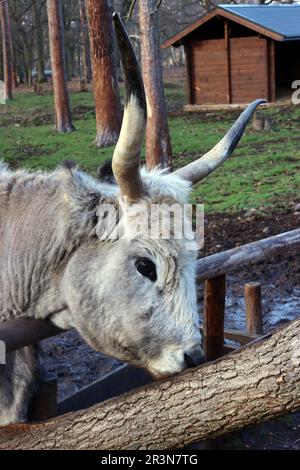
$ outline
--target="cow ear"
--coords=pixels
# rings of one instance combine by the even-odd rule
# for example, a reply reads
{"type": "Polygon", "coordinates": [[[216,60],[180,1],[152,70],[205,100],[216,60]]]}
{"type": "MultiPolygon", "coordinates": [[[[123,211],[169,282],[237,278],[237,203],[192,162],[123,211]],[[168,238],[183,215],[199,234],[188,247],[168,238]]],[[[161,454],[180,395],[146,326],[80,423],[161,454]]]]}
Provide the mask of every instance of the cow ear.
{"type": "Polygon", "coordinates": [[[112,169],[112,159],[109,159],[105,161],[97,168],[97,177],[98,181],[107,183],[112,184],[116,184],[116,182],[112,169]]]}
{"type": "Polygon", "coordinates": [[[78,170],[77,166],[64,164],[58,168],[59,176],[62,180],[63,196],[64,202],[69,213],[71,212],[71,216],[78,231],[90,237],[97,237],[101,240],[116,239],[115,233],[119,220],[119,204],[117,199],[104,196],[99,188],[100,185],[92,178],[83,172],[78,170]]]}
{"type": "Polygon", "coordinates": [[[65,160],[58,166],[58,170],[68,172],[72,175],[75,174],[73,173],[79,169],[79,167],[75,160],[65,160]]]}

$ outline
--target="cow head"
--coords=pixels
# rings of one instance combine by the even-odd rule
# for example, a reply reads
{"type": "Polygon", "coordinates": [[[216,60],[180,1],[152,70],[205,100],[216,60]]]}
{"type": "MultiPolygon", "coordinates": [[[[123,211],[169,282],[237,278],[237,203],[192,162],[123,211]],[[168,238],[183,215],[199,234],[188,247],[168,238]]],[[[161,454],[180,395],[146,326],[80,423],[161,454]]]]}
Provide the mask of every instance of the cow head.
{"type": "MultiPolygon", "coordinates": [[[[199,365],[202,361],[202,354],[196,297],[195,276],[196,250],[191,248],[191,233],[179,238],[175,236],[174,226],[167,237],[153,236],[137,233],[137,226],[151,228],[169,218],[166,208],[177,204],[181,207],[188,202],[192,184],[197,183],[221,165],[233,151],[255,109],[264,100],[258,100],[249,105],[225,136],[213,149],[199,159],[172,173],[160,170],[140,170],[140,158],[146,123],[146,101],[143,83],[134,52],[119,16],[113,15],[123,65],[125,81],[125,106],[121,133],[113,155],[112,170],[117,185],[111,184],[111,197],[99,204],[96,213],[96,232],[98,236],[79,247],[68,264],[63,280],[63,292],[71,315],[70,326],[75,326],[92,347],[112,356],[145,368],[158,377],[176,373],[191,365],[199,365]],[[115,223],[109,228],[110,217],[109,210],[103,210],[103,203],[109,203],[118,213],[115,223]],[[144,219],[154,204],[158,211],[153,219],[144,219]],[[115,238],[111,235],[117,225],[119,235],[115,238]]],[[[83,179],[82,173],[73,178],[83,179]]],[[[98,190],[91,187],[91,194],[98,190]]]]}

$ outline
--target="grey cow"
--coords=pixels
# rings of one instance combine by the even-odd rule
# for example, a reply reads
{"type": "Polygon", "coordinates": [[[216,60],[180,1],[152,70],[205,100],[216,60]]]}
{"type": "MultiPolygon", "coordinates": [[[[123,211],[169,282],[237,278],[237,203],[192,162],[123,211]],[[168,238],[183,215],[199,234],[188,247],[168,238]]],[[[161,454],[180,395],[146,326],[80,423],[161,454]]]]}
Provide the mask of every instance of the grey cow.
{"type": "MultiPolygon", "coordinates": [[[[254,102],[245,110],[226,135],[208,154],[171,174],[158,169],[152,171],[140,170],[140,156],[146,121],[146,102],[143,85],[135,56],[123,26],[116,14],[114,20],[124,70],[126,94],[122,129],[113,157],[112,168],[116,184],[100,182],[72,166],[62,167],[51,173],[19,171],[11,171],[4,163],[0,164],[0,321],[29,317],[48,319],[64,329],[75,327],[90,346],[97,350],[148,370],[156,377],[167,376],[181,371],[188,366],[201,364],[202,356],[195,291],[195,270],[196,250],[186,249],[186,239],[178,239],[171,235],[169,239],[151,238],[136,235],[135,225],[143,222],[142,216],[152,204],[163,205],[183,204],[188,201],[192,183],[199,181],[223,163],[237,144],[254,110],[261,100],[254,102]],[[117,215],[118,238],[113,238],[107,230],[107,212],[101,209],[106,206],[115,208],[117,215]]],[[[7,366],[0,369],[0,425],[26,420],[29,400],[36,386],[39,368],[38,354],[34,347],[28,347],[8,355],[7,366]]]]}

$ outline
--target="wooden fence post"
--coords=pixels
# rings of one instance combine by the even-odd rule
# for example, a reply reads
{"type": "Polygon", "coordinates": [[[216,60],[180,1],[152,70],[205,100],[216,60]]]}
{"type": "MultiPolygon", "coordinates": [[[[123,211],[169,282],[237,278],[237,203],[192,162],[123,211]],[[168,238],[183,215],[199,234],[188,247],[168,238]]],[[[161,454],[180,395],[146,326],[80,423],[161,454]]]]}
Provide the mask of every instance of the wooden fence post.
{"type": "Polygon", "coordinates": [[[223,355],[224,341],[224,323],[225,301],[225,275],[222,275],[205,281],[205,287],[204,310],[203,314],[204,318],[203,333],[203,340],[205,360],[208,361],[213,360],[223,355]]]}
{"type": "Polygon", "coordinates": [[[57,414],[57,380],[56,376],[50,375],[40,383],[36,394],[32,398],[29,406],[28,415],[28,421],[41,421],[49,419],[55,417],[57,414]]]}
{"type": "Polygon", "coordinates": [[[254,334],[263,335],[263,321],[262,317],[261,296],[261,284],[257,282],[253,282],[245,284],[244,289],[244,293],[246,309],[247,329],[250,334],[254,334]]]}
{"type": "MultiPolygon", "coordinates": [[[[224,325],[225,303],[225,276],[224,274],[205,281],[204,311],[203,312],[203,345],[205,361],[211,361],[221,357],[224,353],[224,325]]],[[[205,450],[213,450],[221,448],[222,442],[219,438],[214,439],[210,439],[202,443],[205,450]]]]}

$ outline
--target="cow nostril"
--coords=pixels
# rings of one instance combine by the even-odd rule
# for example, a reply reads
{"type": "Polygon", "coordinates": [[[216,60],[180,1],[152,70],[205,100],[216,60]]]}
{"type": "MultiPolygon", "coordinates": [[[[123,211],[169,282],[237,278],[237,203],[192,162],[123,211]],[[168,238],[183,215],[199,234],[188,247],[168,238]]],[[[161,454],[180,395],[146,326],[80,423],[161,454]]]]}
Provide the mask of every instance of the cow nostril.
{"type": "Polygon", "coordinates": [[[184,358],[189,368],[190,367],[195,367],[200,365],[204,363],[204,359],[203,355],[197,352],[198,353],[186,353],[184,354],[184,358]]]}

